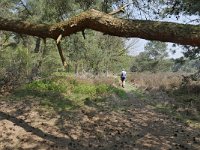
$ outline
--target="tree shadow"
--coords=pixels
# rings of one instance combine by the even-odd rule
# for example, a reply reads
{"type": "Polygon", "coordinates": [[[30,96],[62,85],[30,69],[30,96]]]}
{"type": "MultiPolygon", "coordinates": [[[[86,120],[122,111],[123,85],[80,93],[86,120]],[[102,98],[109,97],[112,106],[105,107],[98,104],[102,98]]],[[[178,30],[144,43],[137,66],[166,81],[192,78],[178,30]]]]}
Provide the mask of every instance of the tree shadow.
{"type": "MultiPolygon", "coordinates": [[[[142,149],[198,149],[200,146],[199,136],[200,138],[200,129],[190,128],[179,121],[173,119],[170,115],[161,113],[154,109],[149,109],[149,104],[142,100],[138,100],[141,96],[134,96],[134,92],[127,93],[129,99],[107,102],[110,100],[96,99],[86,99],[85,102],[86,107],[78,108],[80,107],[73,107],[75,108],[66,110],[62,105],[76,105],[66,102],[69,101],[65,97],[58,93],[53,93],[40,92],[38,93],[34,91],[33,93],[24,94],[27,95],[36,96],[42,98],[42,99],[48,97],[48,101],[52,106],[55,110],[57,115],[55,125],[59,130],[55,131],[62,136],[55,136],[52,132],[48,133],[42,130],[38,127],[33,127],[23,119],[19,119],[16,117],[19,110],[12,112],[15,116],[10,115],[2,111],[0,113],[0,119],[6,119],[23,128],[26,132],[30,132],[35,135],[45,140],[53,142],[48,148],[53,149],[55,148],[60,149],[66,149],[73,150],[77,149],[86,150],[91,150],[95,149],[104,150],[118,150],[125,149],[125,150],[142,149]],[[57,102],[59,100],[63,101],[61,104],[57,102]],[[63,135],[67,135],[68,139],[63,135]]],[[[49,116],[49,118],[45,118],[44,121],[54,117],[55,116],[49,116]]],[[[31,110],[32,103],[28,104],[31,110]]],[[[40,147],[38,142],[36,149],[40,147]]],[[[22,112],[21,108],[19,108],[22,112]]]]}
{"type": "Polygon", "coordinates": [[[76,103],[69,99],[65,97],[62,93],[51,91],[44,91],[34,90],[30,90],[24,89],[26,90],[20,90],[13,93],[14,95],[15,96],[19,98],[26,98],[28,96],[32,96],[37,99],[34,100],[38,101],[41,105],[48,107],[46,108],[51,107],[56,111],[71,110],[75,109],[79,107],[76,103]]]}
{"type": "Polygon", "coordinates": [[[189,90],[190,88],[192,89],[189,85],[186,89],[186,87],[182,87],[172,90],[167,90],[163,88],[154,90],[147,91],[149,94],[150,92],[151,101],[148,102],[148,104],[154,107],[158,112],[163,113],[179,120],[183,122],[183,123],[187,123],[188,121],[197,122],[200,124],[200,103],[199,99],[200,97],[199,93],[194,90],[189,90]]]}
{"type": "MultiPolygon", "coordinates": [[[[53,142],[53,144],[49,146],[53,148],[55,145],[55,147],[66,148],[66,147],[70,149],[74,149],[76,145],[79,145],[80,147],[84,147],[79,144],[79,143],[74,140],[68,135],[66,135],[70,138],[60,137],[56,136],[52,134],[50,134],[41,130],[41,129],[34,127],[30,125],[22,119],[19,119],[14,116],[8,114],[1,111],[0,112],[0,120],[4,120],[5,119],[12,122],[15,126],[18,126],[22,128],[27,132],[29,132],[45,140],[53,142]]],[[[39,146],[40,145],[36,146],[39,147],[39,146]]]]}
{"type": "MultiPolygon", "coordinates": [[[[84,112],[83,116],[82,118],[86,117],[86,120],[90,120],[88,122],[83,119],[78,121],[83,123],[81,123],[81,128],[87,132],[90,132],[88,137],[83,135],[79,137],[79,138],[88,143],[88,150],[91,146],[94,149],[102,149],[106,150],[123,149],[130,150],[135,149],[187,149],[196,150],[200,148],[200,132],[199,128],[193,128],[188,126],[180,120],[178,120],[169,114],[162,113],[156,109],[149,109],[151,103],[147,103],[144,101],[140,101],[140,104],[136,104],[137,99],[130,99],[119,102],[114,105],[111,105],[118,109],[108,108],[106,111],[102,105],[97,105],[90,102],[88,106],[96,109],[89,112],[84,112]],[[120,105],[118,107],[115,105],[120,105]]],[[[126,93],[130,96],[134,93],[126,93]]],[[[111,107],[110,103],[107,104],[111,107]]],[[[81,114],[76,114],[77,116],[81,114]]]]}

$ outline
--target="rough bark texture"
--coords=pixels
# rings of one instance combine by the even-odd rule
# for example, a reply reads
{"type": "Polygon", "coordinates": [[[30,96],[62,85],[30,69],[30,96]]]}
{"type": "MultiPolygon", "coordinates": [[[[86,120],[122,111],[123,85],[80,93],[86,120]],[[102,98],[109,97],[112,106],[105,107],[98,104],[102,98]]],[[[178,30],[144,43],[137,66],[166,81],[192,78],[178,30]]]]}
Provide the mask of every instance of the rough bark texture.
{"type": "Polygon", "coordinates": [[[63,37],[68,36],[74,33],[81,31],[85,29],[90,29],[102,32],[110,35],[124,37],[136,37],[149,40],[156,40],[166,42],[171,42],[186,45],[200,46],[200,25],[190,25],[167,22],[163,22],[144,20],[130,20],[120,19],[116,18],[111,15],[100,12],[92,9],[82,13],[77,16],[72,17],[72,18],[66,21],[50,25],[44,24],[33,24],[28,22],[11,20],[0,18],[0,30],[13,31],[21,34],[25,34],[33,36],[36,36],[44,38],[52,38],[56,40],[61,34],[63,37]]]}

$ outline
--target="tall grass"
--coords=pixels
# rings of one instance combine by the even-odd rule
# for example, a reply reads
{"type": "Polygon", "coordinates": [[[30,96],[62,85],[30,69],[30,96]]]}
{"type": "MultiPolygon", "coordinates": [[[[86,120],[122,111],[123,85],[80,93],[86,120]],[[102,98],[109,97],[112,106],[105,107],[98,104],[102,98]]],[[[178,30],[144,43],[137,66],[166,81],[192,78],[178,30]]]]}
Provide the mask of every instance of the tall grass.
{"type": "MultiPolygon", "coordinates": [[[[129,77],[131,81],[134,85],[147,91],[153,95],[159,95],[159,93],[163,93],[164,92],[165,99],[167,95],[174,100],[173,101],[173,102],[171,106],[166,106],[164,107],[176,109],[172,111],[176,112],[180,110],[184,110],[188,114],[193,114],[192,116],[195,116],[194,113],[192,112],[196,112],[198,113],[196,114],[200,114],[200,81],[193,81],[189,78],[185,78],[186,74],[176,73],[166,73],[162,72],[164,73],[134,73],[129,75],[129,77]]],[[[166,102],[162,97],[157,101],[157,105],[158,104],[162,101],[165,106],[166,102]]],[[[198,115],[196,115],[197,117],[195,118],[199,118],[198,115]]]]}
{"type": "Polygon", "coordinates": [[[153,90],[166,90],[179,88],[181,84],[182,79],[181,74],[175,73],[152,73],[146,72],[144,73],[132,73],[130,76],[130,78],[131,82],[135,84],[135,86],[140,87],[144,89],[153,90]]]}
{"type": "Polygon", "coordinates": [[[164,73],[135,73],[128,75],[131,77],[129,77],[131,81],[135,86],[143,89],[149,91],[162,91],[175,94],[186,95],[196,95],[200,96],[200,81],[192,81],[190,78],[186,77],[187,75],[179,73],[166,73],[162,72],[164,73]]]}

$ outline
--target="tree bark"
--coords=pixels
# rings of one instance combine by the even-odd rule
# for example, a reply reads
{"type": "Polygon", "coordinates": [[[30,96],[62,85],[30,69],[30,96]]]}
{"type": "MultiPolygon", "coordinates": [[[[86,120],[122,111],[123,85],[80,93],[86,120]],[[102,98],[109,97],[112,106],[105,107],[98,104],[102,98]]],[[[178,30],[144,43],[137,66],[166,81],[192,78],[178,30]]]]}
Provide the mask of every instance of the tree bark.
{"type": "Polygon", "coordinates": [[[36,40],[35,49],[34,47],[34,52],[37,53],[41,50],[40,49],[41,38],[37,38],[36,40]]]}
{"type": "MultiPolygon", "coordinates": [[[[42,51],[41,49],[41,54],[42,52],[41,57],[37,65],[36,63],[35,66],[32,68],[30,76],[29,75],[29,79],[31,82],[34,78],[35,77],[39,74],[39,71],[42,65],[44,57],[45,56],[47,52],[46,39],[43,39],[44,46],[42,51]]],[[[36,43],[36,47],[38,48],[35,48],[34,52],[36,53],[40,51],[41,38],[37,38],[36,43]]]]}
{"type": "Polygon", "coordinates": [[[76,63],[75,64],[75,75],[78,76],[79,72],[78,74],[79,64],[78,62],[76,63]]]}
{"type": "Polygon", "coordinates": [[[200,25],[178,24],[180,23],[165,22],[145,20],[129,20],[116,18],[111,15],[92,9],[91,10],[83,12],[77,16],[75,16],[70,19],[66,21],[50,25],[44,24],[35,24],[23,21],[19,21],[0,18],[0,30],[16,32],[20,34],[25,34],[33,36],[37,36],[43,38],[52,38],[56,40],[61,34],[63,37],[68,36],[74,33],[81,31],[85,29],[90,29],[102,32],[105,34],[122,37],[136,37],[149,40],[156,40],[166,42],[171,42],[185,45],[200,46],[200,25]]]}

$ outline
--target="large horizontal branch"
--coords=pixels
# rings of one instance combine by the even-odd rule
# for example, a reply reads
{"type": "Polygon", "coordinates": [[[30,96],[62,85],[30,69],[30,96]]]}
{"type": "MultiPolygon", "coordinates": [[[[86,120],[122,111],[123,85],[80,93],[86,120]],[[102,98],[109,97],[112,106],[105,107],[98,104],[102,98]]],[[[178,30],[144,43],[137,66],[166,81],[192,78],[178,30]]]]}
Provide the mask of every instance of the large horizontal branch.
{"type": "Polygon", "coordinates": [[[200,46],[200,25],[190,25],[167,22],[163,22],[144,20],[129,20],[116,18],[111,15],[100,12],[93,9],[82,13],[77,16],[75,16],[70,19],[66,21],[50,25],[44,24],[33,24],[28,22],[12,20],[0,18],[0,30],[12,31],[21,34],[25,34],[33,36],[37,36],[43,38],[52,38],[56,40],[61,34],[63,37],[68,36],[74,33],[81,31],[85,29],[90,29],[102,32],[105,34],[122,37],[136,37],[149,40],[156,40],[166,42],[171,42],[186,45],[200,46]]]}

